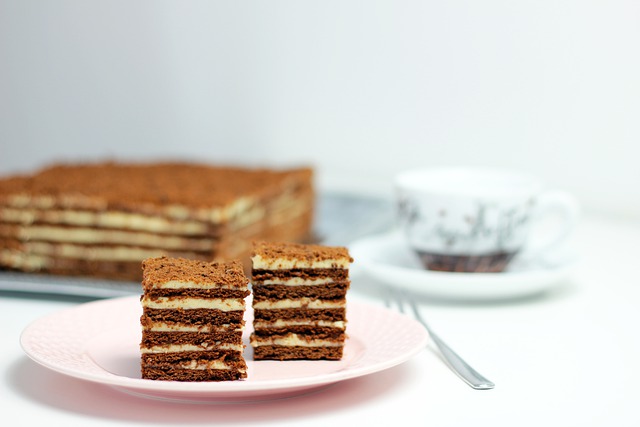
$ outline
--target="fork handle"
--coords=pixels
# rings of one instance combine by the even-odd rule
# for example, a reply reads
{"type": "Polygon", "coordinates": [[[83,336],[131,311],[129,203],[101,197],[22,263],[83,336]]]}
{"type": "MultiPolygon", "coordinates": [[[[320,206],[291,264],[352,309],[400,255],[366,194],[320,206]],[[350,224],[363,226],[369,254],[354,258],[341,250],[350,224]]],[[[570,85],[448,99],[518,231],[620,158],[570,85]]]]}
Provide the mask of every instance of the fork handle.
{"type": "Polygon", "coordinates": [[[494,388],[495,384],[476,371],[470,366],[442,340],[437,335],[430,331],[429,331],[432,340],[436,345],[440,351],[446,364],[463,380],[472,388],[481,390],[494,388]]]}

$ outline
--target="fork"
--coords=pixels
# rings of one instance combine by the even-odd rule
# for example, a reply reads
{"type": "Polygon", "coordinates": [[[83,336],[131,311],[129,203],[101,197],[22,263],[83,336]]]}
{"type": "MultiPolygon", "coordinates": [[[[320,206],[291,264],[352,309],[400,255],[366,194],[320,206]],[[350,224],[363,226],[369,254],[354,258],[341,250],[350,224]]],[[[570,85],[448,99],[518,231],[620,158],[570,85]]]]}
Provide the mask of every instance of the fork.
{"type": "Polygon", "coordinates": [[[388,290],[390,297],[385,299],[385,305],[390,308],[393,300],[397,304],[398,308],[401,313],[405,313],[405,302],[409,305],[415,317],[427,330],[431,339],[437,347],[443,359],[450,369],[471,387],[479,390],[492,389],[496,386],[492,381],[488,380],[469,365],[436,334],[433,331],[421,315],[414,299],[406,291],[389,287],[388,290]]]}

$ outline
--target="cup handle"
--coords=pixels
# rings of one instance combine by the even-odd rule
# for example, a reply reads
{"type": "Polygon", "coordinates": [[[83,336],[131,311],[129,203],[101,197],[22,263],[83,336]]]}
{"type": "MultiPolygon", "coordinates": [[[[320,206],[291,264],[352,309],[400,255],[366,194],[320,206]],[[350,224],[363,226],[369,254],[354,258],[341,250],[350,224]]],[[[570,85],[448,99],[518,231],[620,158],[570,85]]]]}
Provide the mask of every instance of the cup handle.
{"type": "Polygon", "coordinates": [[[531,243],[526,246],[521,254],[522,257],[527,258],[535,257],[540,255],[544,252],[559,247],[565,243],[572,234],[578,222],[580,214],[580,209],[579,204],[574,196],[566,192],[558,190],[544,192],[539,196],[537,208],[534,211],[532,221],[532,227],[534,227],[551,214],[558,214],[561,218],[560,223],[555,225],[556,231],[547,233],[544,238],[535,239],[535,230],[531,230],[531,243]]]}

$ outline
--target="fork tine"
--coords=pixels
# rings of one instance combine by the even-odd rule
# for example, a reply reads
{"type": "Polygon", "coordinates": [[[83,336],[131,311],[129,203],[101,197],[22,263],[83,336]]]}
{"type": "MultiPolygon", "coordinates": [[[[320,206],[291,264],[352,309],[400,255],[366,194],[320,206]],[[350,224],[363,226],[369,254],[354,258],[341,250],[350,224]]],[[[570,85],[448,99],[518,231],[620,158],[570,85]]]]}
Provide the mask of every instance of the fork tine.
{"type": "Polygon", "coordinates": [[[384,304],[386,308],[393,308],[392,305],[392,295],[391,290],[389,286],[383,286],[385,287],[381,287],[381,294],[384,304]]]}
{"type": "Polygon", "coordinates": [[[400,293],[405,301],[408,303],[416,319],[425,326],[426,329],[431,333],[430,329],[427,323],[421,315],[414,297],[405,290],[400,290],[400,293]]]}
{"type": "Polygon", "coordinates": [[[399,290],[394,291],[394,296],[400,312],[404,314],[405,312],[405,301],[402,294],[399,290]]]}
{"type": "Polygon", "coordinates": [[[414,298],[410,293],[403,289],[388,287],[388,298],[385,299],[385,303],[389,308],[387,301],[392,300],[398,304],[400,312],[404,313],[404,301],[408,304],[415,317],[427,330],[433,342],[440,351],[440,355],[444,361],[452,370],[456,374],[474,389],[491,389],[495,387],[494,383],[490,381],[477,372],[469,365],[431,330],[429,326],[420,313],[416,302],[414,298]]]}

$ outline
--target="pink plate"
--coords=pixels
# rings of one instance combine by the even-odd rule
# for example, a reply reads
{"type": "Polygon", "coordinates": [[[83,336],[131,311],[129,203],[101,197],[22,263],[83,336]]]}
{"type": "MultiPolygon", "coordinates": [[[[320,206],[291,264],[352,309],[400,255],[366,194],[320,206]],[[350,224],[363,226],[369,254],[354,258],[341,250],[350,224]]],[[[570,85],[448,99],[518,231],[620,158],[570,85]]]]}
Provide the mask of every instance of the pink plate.
{"type": "Polygon", "coordinates": [[[141,380],[139,346],[141,333],[139,320],[141,309],[138,296],[90,302],[43,317],[30,324],[21,334],[21,345],[28,356],[41,365],[66,375],[111,386],[132,394],[161,399],[204,402],[233,402],[271,399],[291,396],[341,381],[385,370],[404,362],[422,350],[427,344],[428,334],[420,324],[408,316],[376,306],[349,301],[347,335],[343,359],[339,361],[253,361],[248,339],[251,332],[252,310],[248,308],[245,318],[247,323],[244,335],[248,373],[247,380],[227,382],[182,382],[141,380]]]}

